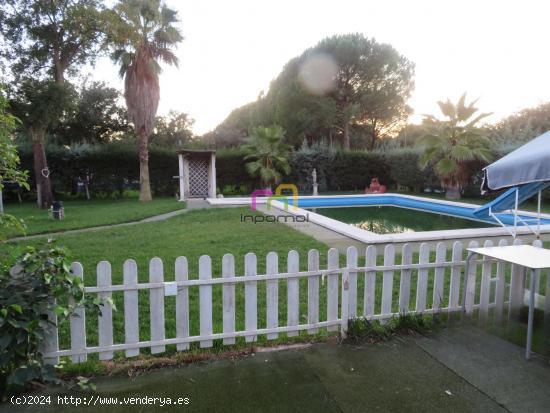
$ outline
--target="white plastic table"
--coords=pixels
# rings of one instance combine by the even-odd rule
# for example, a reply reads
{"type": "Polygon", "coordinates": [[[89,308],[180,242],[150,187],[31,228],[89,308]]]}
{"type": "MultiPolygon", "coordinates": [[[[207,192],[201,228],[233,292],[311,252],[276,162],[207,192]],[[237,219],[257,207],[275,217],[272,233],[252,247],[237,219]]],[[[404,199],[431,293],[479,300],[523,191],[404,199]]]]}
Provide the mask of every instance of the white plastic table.
{"type": "Polygon", "coordinates": [[[465,314],[465,305],[469,274],[468,273],[470,261],[475,256],[483,256],[492,258],[497,260],[514,264],[531,269],[529,300],[529,309],[527,339],[525,354],[525,358],[530,359],[531,351],[533,328],[533,321],[535,297],[536,280],[541,269],[545,269],[550,268],[550,250],[545,249],[528,245],[514,245],[512,246],[489,247],[483,248],[467,248],[469,253],[465,263],[464,278],[464,292],[462,302],[462,313],[465,314]]]}

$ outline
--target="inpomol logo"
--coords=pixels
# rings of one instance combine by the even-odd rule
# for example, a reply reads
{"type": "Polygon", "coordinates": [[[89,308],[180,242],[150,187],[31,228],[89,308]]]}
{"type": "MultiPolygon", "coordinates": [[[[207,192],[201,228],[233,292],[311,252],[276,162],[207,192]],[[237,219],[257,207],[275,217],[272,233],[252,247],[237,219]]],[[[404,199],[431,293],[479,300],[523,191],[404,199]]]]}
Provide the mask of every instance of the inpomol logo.
{"type": "Polygon", "coordinates": [[[289,211],[289,198],[292,199],[292,211],[298,211],[299,199],[297,186],[293,184],[281,184],[277,186],[274,194],[270,189],[262,189],[254,190],[251,195],[251,210],[256,212],[259,204],[258,199],[267,197],[266,206],[267,211],[273,210],[276,214],[261,214],[249,215],[241,214],[241,222],[251,222],[255,223],[266,222],[309,222],[309,214],[299,214],[295,213],[287,214],[282,213],[282,211],[289,211]],[[278,201],[283,203],[283,209],[277,208],[273,209],[273,201],[278,201]],[[293,195],[289,196],[283,195],[283,190],[290,190],[293,195]]]}
{"type": "Polygon", "coordinates": [[[266,204],[267,204],[267,210],[271,209],[272,203],[275,200],[280,201],[284,203],[284,209],[288,211],[289,202],[288,197],[282,195],[282,191],[286,189],[292,191],[292,205],[294,210],[298,210],[298,190],[296,185],[292,184],[279,184],[276,189],[275,194],[269,189],[259,189],[252,192],[251,197],[251,210],[256,212],[257,208],[257,197],[268,197],[266,204]]]}

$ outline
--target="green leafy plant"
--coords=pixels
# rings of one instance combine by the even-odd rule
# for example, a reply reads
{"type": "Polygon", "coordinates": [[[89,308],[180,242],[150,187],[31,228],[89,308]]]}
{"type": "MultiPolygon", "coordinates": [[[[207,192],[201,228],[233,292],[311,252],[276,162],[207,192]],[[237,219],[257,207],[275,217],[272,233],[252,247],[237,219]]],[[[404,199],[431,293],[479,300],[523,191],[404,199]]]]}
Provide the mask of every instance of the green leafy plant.
{"type": "Polygon", "coordinates": [[[268,187],[274,184],[280,184],[283,174],[290,174],[289,153],[291,148],[283,142],[284,138],[284,132],[283,128],[277,125],[266,127],[260,126],[252,129],[250,135],[244,148],[247,154],[244,159],[249,161],[246,165],[247,170],[251,176],[259,177],[263,186],[268,187]]]}
{"type": "Polygon", "coordinates": [[[368,342],[372,343],[389,340],[394,336],[399,334],[403,335],[426,334],[430,332],[436,327],[438,322],[435,317],[429,318],[420,314],[400,314],[399,316],[393,317],[383,324],[378,320],[368,320],[364,318],[357,318],[351,319],[348,323],[347,341],[351,342],[368,342]]]}
{"type": "Polygon", "coordinates": [[[49,315],[56,314],[58,324],[65,322],[73,315],[76,307],[81,306],[91,313],[97,313],[106,301],[96,296],[92,297],[85,294],[82,280],[71,272],[65,250],[57,246],[51,241],[42,248],[27,247],[26,251],[17,259],[14,265],[5,267],[0,274],[0,395],[4,397],[9,394],[23,389],[34,381],[57,382],[54,366],[45,364],[43,358],[43,350],[48,330],[54,327],[49,315]]]}
{"type": "MultiPolygon", "coordinates": [[[[29,189],[27,181],[27,172],[19,170],[20,159],[16,147],[12,141],[12,134],[16,127],[19,120],[7,112],[8,102],[0,88],[0,193],[4,190],[4,182],[15,183],[24,188],[29,189]]],[[[24,233],[24,223],[11,215],[0,212],[0,229],[12,227],[24,233]]],[[[0,232],[0,241],[2,238],[2,232],[0,232]]]]}
{"type": "Polygon", "coordinates": [[[474,116],[478,110],[475,106],[476,100],[468,104],[464,103],[467,95],[463,94],[456,105],[449,100],[445,102],[438,102],[441,111],[448,120],[440,121],[431,115],[426,117],[428,132],[416,143],[424,149],[419,161],[421,167],[426,168],[430,165],[434,166],[435,171],[440,178],[447,190],[446,195],[449,199],[460,199],[460,187],[467,183],[472,173],[471,163],[477,161],[488,162],[492,159],[492,154],[490,142],[481,129],[476,126],[479,121],[491,114],[485,113],[474,116]]]}

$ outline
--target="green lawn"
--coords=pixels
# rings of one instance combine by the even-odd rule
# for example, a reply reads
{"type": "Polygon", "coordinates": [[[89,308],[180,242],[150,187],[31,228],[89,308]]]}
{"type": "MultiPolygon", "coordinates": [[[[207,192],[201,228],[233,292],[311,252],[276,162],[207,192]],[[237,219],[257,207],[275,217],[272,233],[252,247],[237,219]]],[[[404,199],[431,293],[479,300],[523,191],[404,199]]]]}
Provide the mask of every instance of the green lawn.
{"type": "MultiPolygon", "coordinates": [[[[265,255],[272,250],[279,254],[279,271],[286,270],[287,253],[291,250],[298,250],[300,257],[300,269],[305,270],[307,266],[307,250],[314,248],[320,250],[321,268],[326,268],[327,246],[283,224],[241,222],[240,213],[251,213],[247,208],[214,208],[202,210],[195,210],[162,222],[148,223],[81,234],[60,234],[56,241],[69,249],[72,259],[83,264],[85,285],[96,285],[95,269],[98,261],[107,260],[112,264],[113,284],[122,284],[122,267],[125,259],[131,258],[137,261],[139,282],[148,282],[148,261],[154,257],[160,257],[164,263],[165,281],[174,280],[174,261],[179,256],[187,256],[189,264],[190,279],[197,279],[199,257],[204,254],[212,256],[213,278],[221,275],[221,259],[224,254],[229,253],[235,255],[236,275],[243,275],[244,255],[249,252],[257,253],[258,260],[258,273],[265,274],[265,255]]],[[[142,290],[139,294],[140,340],[147,340],[150,336],[148,291],[142,290]]],[[[124,341],[123,293],[114,293],[113,297],[118,309],[114,314],[115,343],[124,341]]],[[[198,287],[190,287],[190,323],[191,335],[199,335],[199,317],[198,287]]],[[[222,332],[222,287],[216,284],[213,288],[213,312],[214,332],[222,332]]],[[[166,337],[175,337],[175,297],[165,297],[166,337]]],[[[239,283],[236,287],[236,330],[244,330],[244,285],[239,283]]],[[[258,282],[258,328],[264,328],[266,324],[265,282],[258,282]]],[[[44,242],[42,238],[24,242],[9,242],[0,246],[0,255],[8,253],[12,255],[29,243],[36,245],[44,242]]],[[[307,322],[307,280],[300,281],[300,322],[307,322]]],[[[282,326],[286,322],[286,282],[280,281],[279,286],[279,318],[282,326]]],[[[97,345],[97,319],[88,316],[87,323],[88,345],[97,345]]],[[[321,284],[319,304],[321,321],[326,320],[326,282],[321,284]]],[[[399,281],[399,270],[394,275],[393,292],[393,311],[398,311],[399,281]]],[[[375,312],[380,313],[382,282],[382,273],[377,275],[375,312]]],[[[412,270],[411,281],[410,310],[415,308],[417,272],[412,270]]],[[[363,306],[364,277],[359,274],[358,279],[358,314],[363,306]]],[[[429,272],[427,302],[428,309],[432,303],[434,271],[429,272]]],[[[60,333],[61,347],[67,348],[69,341],[68,326],[62,326],[60,333]]],[[[443,306],[447,306],[449,289],[450,269],[445,270],[445,283],[443,306]]],[[[364,251],[359,251],[359,265],[364,265],[364,251]]],[[[345,257],[340,257],[340,266],[345,265],[345,257]]],[[[477,281],[479,286],[481,269],[479,265],[477,281]]],[[[402,260],[397,250],[396,264],[402,260]]],[[[378,255],[378,264],[382,264],[383,257],[378,255]]],[[[418,257],[415,253],[413,260],[417,263],[418,257]]],[[[434,262],[434,252],[429,259],[434,262]]],[[[260,342],[266,341],[264,337],[260,337],[260,342]]],[[[221,343],[216,342],[215,346],[219,347],[221,343]]]]}
{"type": "MultiPolygon", "coordinates": [[[[139,281],[148,282],[148,261],[154,257],[159,257],[164,261],[165,280],[174,280],[174,261],[179,256],[186,256],[189,262],[190,278],[197,278],[199,256],[206,254],[211,255],[214,277],[221,275],[221,257],[228,252],[234,254],[237,274],[243,274],[244,254],[254,251],[258,257],[258,271],[265,274],[265,255],[273,250],[280,254],[280,270],[285,270],[287,252],[293,249],[299,251],[302,267],[307,264],[307,251],[312,248],[318,248],[322,254],[324,263],[328,247],[282,224],[272,223],[257,224],[240,222],[240,213],[251,213],[247,208],[215,208],[204,210],[194,210],[166,221],[103,230],[91,233],[59,235],[56,241],[70,250],[72,259],[83,263],[85,284],[96,285],[95,270],[98,261],[107,260],[112,264],[112,276],[114,285],[122,283],[122,267],[125,259],[131,258],[137,260],[139,281]]],[[[140,337],[143,341],[149,337],[149,303],[147,291],[140,291],[140,337]]],[[[115,342],[121,342],[124,338],[123,293],[114,293],[113,297],[119,310],[114,313],[115,342]]],[[[198,288],[190,288],[190,318],[191,334],[198,334],[198,288]]],[[[166,337],[175,337],[175,298],[166,296],[166,337]]],[[[214,331],[221,331],[222,320],[221,301],[221,286],[213,286],[214,331]]],[[[244,329],[244,284],[236,287],[237,312],[236,319],[238,329],[244,329]]],[[[265,325],[265,286],[258,285],[258,310],[259,326],[265,325]]],[[[44,239],[37,239],[30,242],[9,242],[0,248],[12,254],[27,244],[39,245],[44,239]]],[[[90,316],[87,320],[87,334],[90,344],[97,344],[97,321],[90,316]]],[[[280,306],[281,322],[286,321],[286,295],[285,284],[280,283],[280,306]]],[[[307,307],[306,285],[304,280],[301,290],[302,315],[307,307]]],[[[65,326],[61,331],[60,338],[62,345],[68,345],[68,332],[65,326]]],[[[321,311],[326,312],[325,302],[321,302],[321,311]]]]}
{"type": "MultiPolygon", "coordinates": [[[[53,220],[48,210],[38,209],[34,203],[12,204],[5,205],[5,212],[24,220],[27,227],[25,232],[29,235],[83,228],[134,221],[183,208],[185,208],[185,203],[178,202],[173,198],[158,198],[146,203],[140,202],[134,198],[126,199],[76,200],[64,202],[65,214],[65,220],[53,220]]],[[[22,235],[13,230],[0,235],[7,235],[8,238],[22,235]]]]}

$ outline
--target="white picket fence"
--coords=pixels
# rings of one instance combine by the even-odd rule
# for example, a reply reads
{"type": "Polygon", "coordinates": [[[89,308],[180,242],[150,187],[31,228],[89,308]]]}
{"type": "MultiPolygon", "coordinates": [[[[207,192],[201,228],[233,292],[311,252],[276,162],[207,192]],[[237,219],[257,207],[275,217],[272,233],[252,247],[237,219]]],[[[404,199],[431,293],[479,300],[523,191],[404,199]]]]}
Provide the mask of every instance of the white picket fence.
{"type": "MultiPolygon", "coordinates": [[[[320,256],[317,250],[310,250],[307,257],[307,271],[299,271],[299,254],[295,251],[288,252],[286,272],[279,272],[278,255],[273,252],[267,254],[265,274],[258,274],[256,254],[249,253],[244,256],[244,275],[235,275],[235,258],[230,254],[223,255],[221,276],[212,276],[212,259],[204,254],[199,260],[198,279],[190,279],[187,258],[180,257],[176,259],[174,279],[165,283],[163,263],[158,257],[149,261],[149,283],[138,283],[137,263],[128,259],[123,266],[123,285],[112,285],[112,269],[109,262],[103,261],[97,265],[97,283],[95,287],[86,287],[84,291],[104,297],[111,297],[113,293],[122,292],[124,297],[124,342],[114,344],[113,309],[107,304],[97,320],[98,346],[88,346],[86,336],[86,314],[80,307],[70,321],[70,348],[59,349],[57,328],[51,328],[44,355],[49,362],[56,364],[61,356],[70,356],[74,363],[84,362],[90,353],[99,353],[99,360],[112,360],[115,351],[124,351],[127,358],[137,356],[142,348],[149,348],[152,354],[165,352],[166,345],[175,345],[178,351],[188,350],[192,342],[199,342],[200,347],[211,347],[214,340],[220,339],[227,345],[234,344],[237,337],[244,337],[247,342],[254,342],[262,334],[269,340],[276,339],[281,332],[294,337],[304,330],[312,335],[323,329],[346,333],[349,319],[359,317],[384,320],[403,313],[423,313],[452,312],[461,310],[461,281],[465,255],[464,246],[460,241],[456,241],[449,252],[443,242],[435,247],[435,261],[430,262],[431,246],[425,243],[419,245],[418,262],[413,262],[413,246],[409,244],[402,245],[400,265],[395,263],[396,252],[394,244],[387,244],[384,249],[382,265],[377,265],[377,248],[369,245],[359,265],[359,253],[355,247],[348,247],[344,266],[340,265],[339,253],[335,248],[328,251],[326,269],[320,269],[320,256]],[[140,342],[138,290],[149,290],[150,339],[140,342]],[[175,337],[165,338],[165,295],[175,295],[175,337]],[[215,285],[222,285],[222,331],[214,331],[212,290],[215,285]],[[244,330],[236,331],[236,301],[235,286],[244,282],[244,330]],[[199,335],[190,335],[190,291],[198,287],[198,308],[191,311],[198,311],[199,335]],[[258,286],[265,284],[265,327],[258,329],[258,286]],[[279,303],[279,286],[286,282],[286,323],[280,324],[279,303]],[[300,314],[300,279],[307,279],[307,314],[300,314]],[[320,315],[321,284],[326,282],[322,299],[326,299],[326,314],[320,315]],[[411,309],[411,283],[416,280],[415,308],[411,309]],[[433,282],[431,307],[428,300],[429,280],[433,282]],[[363,291],[358,290],[358,278],[363,277],[363,291]],[[382,282],[381,294],[377,294],[376,284],[382,282]],[[358,297],[362,293],[362,306],[358,309],[358,297]],[[447,276],[449,288],[445,289],[447,276]]],[[[477,313],[483,322],[493,313],[497,321],[523,305],[526,272],[523,268],[512,266],[509,284],[505,280],[505,264],[486,259],[471,262],[469,286],[466,296],[466,314],[477,313]],[[481,265],[481,279],[476,281],[478,265],[481,265]]],[[[81,263],[73,263],[72,272],[82,278],[84,273],[81,263]]],[[[550,281],[546,281],[545,292],[538,297],[550,297],[550,281]]],[[[543,303],[546,315],[550,314],[550,298],[543,303]]],[[[479,244],[473,241],[468,245],[475,248],[479,244]]],[[[494,245],[489,239],[484,246],[494,245]]],[[[498,245],[506,245],[504,238],[498,245]]],[[[540,241],[535,241],[535,246],[541,246],[540,241]]]]}

